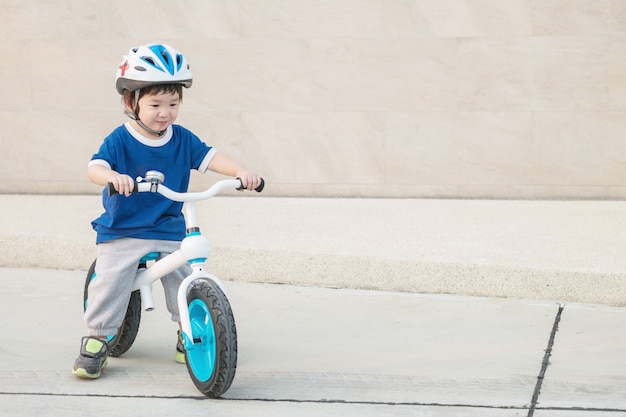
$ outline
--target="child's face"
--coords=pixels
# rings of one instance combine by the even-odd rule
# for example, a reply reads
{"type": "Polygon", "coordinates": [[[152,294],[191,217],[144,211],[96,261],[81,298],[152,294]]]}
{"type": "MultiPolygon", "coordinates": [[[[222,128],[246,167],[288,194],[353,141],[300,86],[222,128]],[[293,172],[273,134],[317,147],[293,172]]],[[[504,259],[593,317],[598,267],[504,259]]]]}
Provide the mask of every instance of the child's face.
{"type": "MultiPolygon", "coordinates": [[[[148,127],[156,131],[162,131],[176,121],[180,104],[180,98],[178,94],[174,93],[158,93],[153,95],[147,94],[140,98],[139,103],[139,118],[148,127]]],[[[156,135],[141,129],[144,135],[149,137],[158,138],[156,135]]]]}

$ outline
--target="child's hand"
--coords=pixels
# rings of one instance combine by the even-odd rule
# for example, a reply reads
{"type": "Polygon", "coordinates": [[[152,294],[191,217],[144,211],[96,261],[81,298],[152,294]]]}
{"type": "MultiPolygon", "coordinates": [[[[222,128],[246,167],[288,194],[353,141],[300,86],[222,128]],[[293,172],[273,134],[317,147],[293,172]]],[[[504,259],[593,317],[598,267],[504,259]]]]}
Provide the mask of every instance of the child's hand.
{"type": "Polygon", "coordinates": [[[234,176],[241,179],[243,187],[251,192],[261,185],[261,177],[256,174],[248,172],[249,171],[243,171],[239,172],[234,176]]]}
{"type": "Polygon", "coordinates": [[[109,176],[108,182],[112,183],[115,189],[121,194],[125,195],[126,197],[130,196],[135,186],[135,181],[129,176],[125,174],[114,173],[110,178],[109,176]]]}

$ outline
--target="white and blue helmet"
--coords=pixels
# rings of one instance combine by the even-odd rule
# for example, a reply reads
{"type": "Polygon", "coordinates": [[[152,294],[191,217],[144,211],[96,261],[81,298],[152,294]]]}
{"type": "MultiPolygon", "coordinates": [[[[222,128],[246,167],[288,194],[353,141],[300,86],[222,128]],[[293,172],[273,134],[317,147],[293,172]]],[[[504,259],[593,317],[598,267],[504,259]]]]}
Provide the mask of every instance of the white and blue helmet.
{"type": "Polygon", "coordinates": [[[168,45],[154,43],[132,48],[127,55],[123,56],[117,69],[116,78],[116,89],[121,96],[126,89],[132,92],[145,87],[161,84],[181,84],[188,89],[192,84],[192,74],[185,58],[180,52],[168,45]]]}

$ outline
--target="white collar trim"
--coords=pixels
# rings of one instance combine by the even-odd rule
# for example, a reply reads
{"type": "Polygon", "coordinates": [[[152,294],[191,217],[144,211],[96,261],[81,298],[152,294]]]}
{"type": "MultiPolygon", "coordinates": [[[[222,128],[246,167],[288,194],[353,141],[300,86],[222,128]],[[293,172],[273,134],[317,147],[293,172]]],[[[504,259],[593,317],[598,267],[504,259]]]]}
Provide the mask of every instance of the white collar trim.
{"type": "Polygon", "coordinates": [[[173,130],[171,126],[172,125],[168,126],[166,132],[163,137],[158,139],[154,139],[148,138],[144,136],[134,128],[130,122],[125,122],[124,125],[127,130],[136,140],[145,145],[151,147],[160,147],[166,145],[171,139],[173,134],[173,130]]]}

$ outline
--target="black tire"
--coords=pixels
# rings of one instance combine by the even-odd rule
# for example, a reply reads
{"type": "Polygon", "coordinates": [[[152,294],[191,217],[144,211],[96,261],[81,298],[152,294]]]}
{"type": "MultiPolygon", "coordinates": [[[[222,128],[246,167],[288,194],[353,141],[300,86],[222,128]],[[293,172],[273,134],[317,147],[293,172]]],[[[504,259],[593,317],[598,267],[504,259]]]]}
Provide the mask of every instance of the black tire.
{"type": "MultiPolygon", "coordinates": [[[[137,290],[132,292],[124,319],[119,329],[118,333],[114,337],[109,339],[109,356],[116,357],[120,356],[129,350],[134,342],[139,329],[141,318],[141,301],[140,292],[137,290]]],[[[91,281],[96,278],[95,273],[95,269],[96,261],[94,261],[88,271],[84,287],[84,291],[83,308],[86,309],[88,304],[88,287],[91,281]]]]}
{"type": "Polygon", "coordinates": [[[215,282],[207,280],[197,280],[189,291],[187,297],[188,307],[194,341],[194,348],[186,351],[186,363],[191,378],[198,389],[207,396],[213,398],[218,398],[230,388],[235,375],[237,363],[237,336],[234,316],[229,302],[222,290],[215,282]]]}

